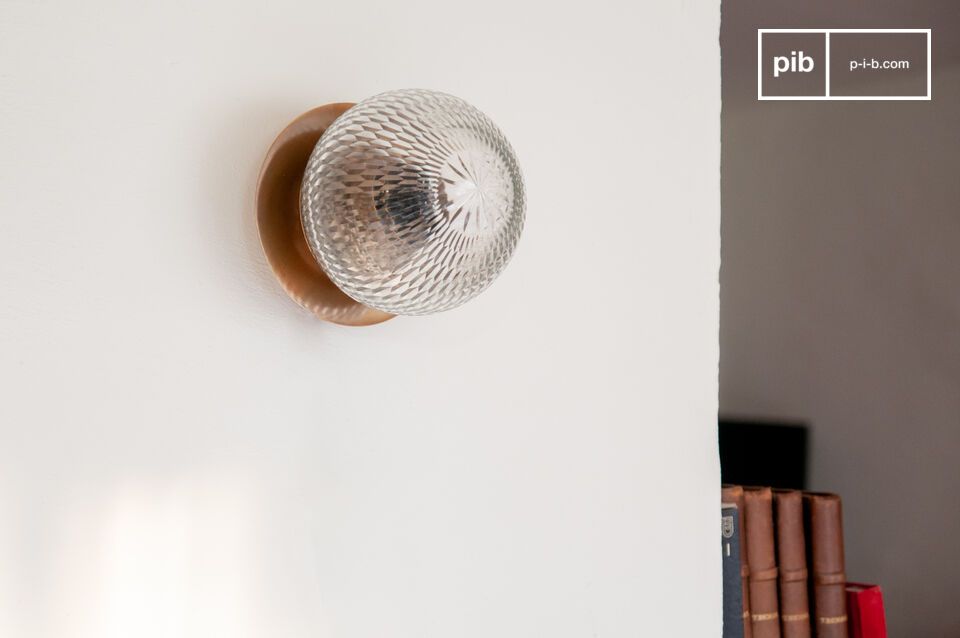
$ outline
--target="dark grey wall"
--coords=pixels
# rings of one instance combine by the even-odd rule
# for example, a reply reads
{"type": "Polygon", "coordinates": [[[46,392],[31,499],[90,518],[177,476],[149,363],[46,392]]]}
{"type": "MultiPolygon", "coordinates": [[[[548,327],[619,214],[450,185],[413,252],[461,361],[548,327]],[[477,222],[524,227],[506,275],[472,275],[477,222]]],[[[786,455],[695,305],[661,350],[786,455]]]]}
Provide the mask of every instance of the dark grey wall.
{"type": "Polygon", "coordinates": [[[949,2],[820,3],[816,8],[779,0],[726,1],[723,7],[722,229],[720,406],[725,414],[802,418],[812,423],[811,487],[839,492],[844,497],[848,578],[880,583],[884,587],[890,635],[917,638],[960,635],[960,607],[957,603],[957,571],[960,566],[960,65],[960,3],[949,2]],[[757,102],[756,97],[756,28],[933,28],[933,100],[929,102],[757,102]]]}

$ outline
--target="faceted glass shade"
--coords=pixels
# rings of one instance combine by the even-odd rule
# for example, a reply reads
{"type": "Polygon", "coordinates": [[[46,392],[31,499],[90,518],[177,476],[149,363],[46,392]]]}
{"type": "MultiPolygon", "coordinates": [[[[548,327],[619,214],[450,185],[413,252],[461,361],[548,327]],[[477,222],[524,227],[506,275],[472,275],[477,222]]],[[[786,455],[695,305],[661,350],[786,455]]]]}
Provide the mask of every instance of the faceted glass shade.
{"type": "Polygon", "coordinates": [[[497,277],[512,255],[524,223],[525,201],[523,182],[512,148],[493,122],[471,105],[453,96],[425,90],[403,90],[384,93],[362,101],[340,116],[322,135],[308,162],[301,191],[301,216],[307,242],[313,254],[331,280],[349,296],[366,305],[392,314],[421,315],[452,309],[480,293],[497,277]]]}

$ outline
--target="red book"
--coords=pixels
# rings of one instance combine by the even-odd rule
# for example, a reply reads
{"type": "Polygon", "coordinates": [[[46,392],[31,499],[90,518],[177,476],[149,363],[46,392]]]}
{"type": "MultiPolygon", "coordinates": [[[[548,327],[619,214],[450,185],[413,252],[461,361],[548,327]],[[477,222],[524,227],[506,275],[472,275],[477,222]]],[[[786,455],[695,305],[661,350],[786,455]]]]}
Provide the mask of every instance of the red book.
{"type": "Polygon", "coordinates": [[[846,583],[846,595],[849,620],[850,638],[887,638],[881,587],[874,585],[851,583],[846,583]]]}

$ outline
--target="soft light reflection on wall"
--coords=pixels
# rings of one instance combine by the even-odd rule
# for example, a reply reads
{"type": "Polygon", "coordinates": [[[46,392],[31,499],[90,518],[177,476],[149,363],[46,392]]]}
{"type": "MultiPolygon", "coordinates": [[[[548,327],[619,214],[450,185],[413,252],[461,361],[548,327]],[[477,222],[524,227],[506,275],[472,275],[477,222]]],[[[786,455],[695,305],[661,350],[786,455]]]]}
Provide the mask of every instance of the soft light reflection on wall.
{"type": "MultiPolygon", "coordinates": [[[[55,553],[46,564],[47,574],[39,574],[39,582],[47,584],[38,593],[31,613],[43,613],[44,608],[68,609],[68,613],[46,618],[43,623],[49,636],[85,636],[100,638],[171,638],[223,636],[242,638],[257,629],[255,603],[260,595],[256,575],[258,555],[255,547],[259,506],[256,491],[242,481],[223,477],[133,480],[96,498],[73,498],[55,527],[59,530],[55,553]]],[[[17,609],[11,618],[0,617],[0,629],[17,627],[17,609]]],[[[16,632],[0,631],[1,636],[18,636],[16,632]]]]}
{"type": "Polygon", "coordinates": [[[255,516],[247,491],[227,480],[169,484],[127,485],[117,495],[103,529],[103,575],[100,599],[103,627],[102,636],[110,638],[224,635],[238,637],[248,635],[251,625],[247,617],[253,593],[251,526],[255,516]]]}

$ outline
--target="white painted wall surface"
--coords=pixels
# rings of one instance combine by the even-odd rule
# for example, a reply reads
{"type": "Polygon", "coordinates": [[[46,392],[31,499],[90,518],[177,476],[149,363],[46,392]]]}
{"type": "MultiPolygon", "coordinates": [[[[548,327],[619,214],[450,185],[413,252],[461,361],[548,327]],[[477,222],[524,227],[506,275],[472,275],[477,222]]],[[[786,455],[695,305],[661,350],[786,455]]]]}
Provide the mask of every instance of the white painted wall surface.
{"type": "Polygon", "coordinates": [[[356,2],[65,3],[0,1],[0,635],[14,637],[459,637],[719,636],[720,622],[716,443],[719,226],[719,71],[717,3],[543,3],[356,2]],[[513,262],[491,290],[457,311],[356,330],[319,323],[290,302],[273,279],[259,248],[252,211],[254,181],[267,146],[288,120],[316,104],[352,100],[399,87],[427,87],[460,95],[489,114],[511,139],[525,170],[529,197],[528,226],[513,262]]]}

